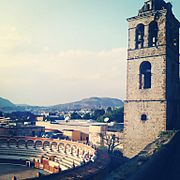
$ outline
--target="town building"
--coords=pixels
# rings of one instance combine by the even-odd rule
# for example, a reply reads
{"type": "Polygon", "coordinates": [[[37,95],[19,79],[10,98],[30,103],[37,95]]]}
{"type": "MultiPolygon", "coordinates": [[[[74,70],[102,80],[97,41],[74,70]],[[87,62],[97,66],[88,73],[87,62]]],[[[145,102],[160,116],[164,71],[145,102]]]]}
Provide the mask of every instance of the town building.
{"type": "Polygon", "coordinates": [[[89,126],[89,139],[90,143],[92,143],[94,145],[99,146],[103,146],[104,144],[103,145],[102,135],[103,137],[106,133],[108,129],[108,125],[105,123],[94,123],[96,124],[91,124],[93,125],[89,126]]]}
{"type": "Polygon", "coordinates": [[[62,130],[63,134],[64,137],[68,137],[70,140],[77,141],[84,141],[88,143],[89,135],[85,133],[78,130],[66,129],[64,129],[62,130]]]}
{"type": "Polygon", "coordinates": [[[45,132],[45,127],[41,126],[37,126],[32,122],[16,120],[12,120],[9,118],[0,117],[0,136],[41,136],[42,133],[45,132]]]}

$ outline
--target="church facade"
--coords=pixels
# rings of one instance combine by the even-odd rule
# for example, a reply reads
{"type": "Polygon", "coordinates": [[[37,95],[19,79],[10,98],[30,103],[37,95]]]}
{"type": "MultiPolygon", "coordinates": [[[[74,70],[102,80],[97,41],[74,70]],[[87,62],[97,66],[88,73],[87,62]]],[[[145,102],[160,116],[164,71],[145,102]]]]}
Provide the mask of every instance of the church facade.
{"type": "Polygon", "coordinates": [[[137,16],[128,19],[129,26],[128,29],[128,48],[127,71],[127,84],[124,119],[124,155],[128,157],[132,157],[139,153],[145,146],[155,140],[160,133],[160,132],[168,130],[179,129],[180,119],[180,109],[179,96],[180,92],[179,73],[179,30],[180,24],[172,12],[172,5],[162,0],[147,0],[139,11],[137,16]]]}

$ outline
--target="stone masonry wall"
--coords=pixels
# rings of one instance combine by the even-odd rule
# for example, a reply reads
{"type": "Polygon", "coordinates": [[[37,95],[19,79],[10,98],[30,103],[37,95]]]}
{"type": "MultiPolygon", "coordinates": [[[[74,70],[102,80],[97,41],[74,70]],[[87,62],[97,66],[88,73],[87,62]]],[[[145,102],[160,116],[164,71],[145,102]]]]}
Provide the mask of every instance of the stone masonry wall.
{"type": "Polygon", "coordinates": [[[165,72],[166,66],[165,56],[157,56],[159,57],[154,57],[142,58],[135,60],[130,60],[128,61],[127,78],[127,85],[126,100],[165,100],[166,80],[166,70],[165,72]],[[152,81],[152,88],[150,89],[139,89],[139,70],[140,64],[144,61],[148,61],[151,63],[152,67],[152,77],[151,75],[152,81]]]}
{"type": "Polygon", "coordinates": [[[125,137],[124,144],[124,155],[127,157],[132,157],[140,152],[146,145],[150,143],[155,139],[156,139],[160,132],[165,130],[166,128],[166,102],[161,102],[155,101],[153,102],[134,102],[126,103],[125,106],[125,129],[124,133],[125,137]],[[147,114],[148,120],[144,122],[142,121],[141,120],[141,116],[143,113],[147,114]],[[128,113],[131,112],[133,113],[128,113]]]}

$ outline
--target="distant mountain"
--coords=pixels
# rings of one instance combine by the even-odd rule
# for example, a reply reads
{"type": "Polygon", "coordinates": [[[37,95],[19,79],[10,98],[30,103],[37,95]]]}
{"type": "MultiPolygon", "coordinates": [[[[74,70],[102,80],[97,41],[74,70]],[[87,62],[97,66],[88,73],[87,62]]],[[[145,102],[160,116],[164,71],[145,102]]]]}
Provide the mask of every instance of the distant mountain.
{"type": "Polygon", "coordinates": [[[10,101],[1,97],[0,98],[0,108],[13,107],[15,107],[15,104],[14,104],[10,101]]]}
{"type": "Polygon", "coordinates": [[[32,111],[40,109],[45,109],[50,111],[53,110],[70,110],[87,109],[91,109],[104,108],[111,107],[113,108],[118,107],[122,107],[124,103],[123,102],[122,100],[114,98],[106,98],[94,97],[88,98],[78,101],[70,103],[54,105],[55,106],[32,106],[25,104],[14,104],[10,101],[6,99],[0,97],[0,111],[32,111]]]}
{"type": "Polygon", "coordinates": [[[27,107],[32,105],[24,104],[16,104],[16,106],[23,107],[27,107]]]}
{"type": "Polygon", "coordinates": [[[122,100],[114,98],[106,98],[94,97],[90,97],[92,98],[87,98],[80,101],[73,102],[71,103],[61,104],[53,106],[52,107],[52,108],[57,109],[67,110],[82,109],[87,109],[104,108],[111,107],[113,108],[118,107],[122,107],[124,103],[123,102],[122,100]]]}

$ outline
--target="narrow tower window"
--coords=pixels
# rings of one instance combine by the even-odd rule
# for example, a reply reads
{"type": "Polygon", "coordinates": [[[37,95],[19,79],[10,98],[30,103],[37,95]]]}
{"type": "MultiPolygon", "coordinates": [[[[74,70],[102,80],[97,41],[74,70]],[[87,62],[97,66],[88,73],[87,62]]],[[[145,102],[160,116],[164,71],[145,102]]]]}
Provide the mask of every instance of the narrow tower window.
{"type": "Polygon", "coordinates": [[[150,10],[150,4],[147,4],[147,10],[150,10]]]}
{"type": "Polygon", "coordinates": [[[141,121],[147,121],[148,119],[146,114],[142,114],[141,117],[141,121]]]}
{"type": "Polygon", "coordinates": [[[176,43],[178,42],[176,38],[174,38],[173,40],[173,44],[175,47],[179,44],[176,43]]]}
{"type": "Polygon", "coordinates": [[[147,61],[145,61],[141,63],[140,68],[140,81],[139,86],[140,84],[139,88],[142,89],[147,89],[151,88],[151,63],[147,61]]]}
{"type": "Polygon", "coordinates": [[[144,25],[143,24],[139,24],[138,26],[137,24],[136,31],[136,38],[135,43],[136,41],[135,45],[135,48],[138,49],[145,47],[144,46],[144,25]]]}
{"type": "Polygon", "coordinates": [[[152,21],[149,25],[149,32],[148,43],[149,47],[153,47],[157,46],[158,38],[158,25],[156,21],[152,21]]]}

